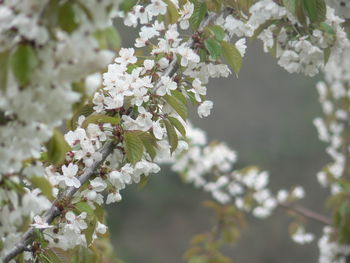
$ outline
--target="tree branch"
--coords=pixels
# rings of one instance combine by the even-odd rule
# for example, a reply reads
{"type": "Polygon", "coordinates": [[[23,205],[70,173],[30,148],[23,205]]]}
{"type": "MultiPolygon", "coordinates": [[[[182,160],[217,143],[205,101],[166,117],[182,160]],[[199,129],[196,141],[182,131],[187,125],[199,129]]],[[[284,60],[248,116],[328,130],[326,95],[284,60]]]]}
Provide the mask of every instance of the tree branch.
{"type": "MultiPolygon", "coordinates": [[[[35,227],[30,227],[24,234],[22,238],[12,249],[5,253],[4,259],[3,263],[8,263],[12,259],[27,249],[28,245],[30,244],[34,237],[35,227]]],[[[87,168],[82,175],[78,178],[82,185],[89,180],[89,179],[96,171],[99,167],[112,152],[116,145],[115,143],[109,142],[104,144],[103,148],[100,151],[102,155],[102,160],[94,163],[91,167],[87,168]]],[[[45,213],[43,217],[45,221],[49,224],[58,216],[62,213],[57,207],[58,199],[56,199],[53,203],[50,209],[45,213]]],[[[167,69],[163,72],[162,76],[167,76],[171,77],[175,74],[179,67],[176,55],[173,59],[167,69]]],[[[215,13],[210,13],[202,22],[198,30],[201,31],[219,15],[215,13]]],[[[60,199],[66,199],[70,200],[74,195],[80,188],[70,187],[60,199]]],[[[193,48],[194,40],[191,38],[187,41],[186,46],[193,48]]],[[[162,84],[159,80],[155,86],[155,90],[159,88],[162,84]]]]}
{"type": "MultiPolygon", "coordinates": [[[[78,178],[82,186],[93,174],[94,174],[99,167],[112,152],[116,145],[116,144],[111,142],[107,142],[100,151],[102,155],[102,159],[100,161],[96,162],[90,167],[86,168],[83,174],[78,178]]],[[[19,254],[25,250],[32,240],[34,236],[35,227],[30,227],[24,234],[21,240],[10,250],[6,253],[4,259],[4,263],[8,262],[19,254]]],[[[49,224],[58,216],[62,213],[57,207],[58,199],[56,199],[53,203],[50,209],[45,213],[43,217],[45,221],[49,224]]],[[[67,189],[67,190],[61,198],[62,199],[66,199],[70,200],[74,195],[80,188],[71,187],[67,189]]]]}
{"type": "Polygon", "coordinates": [[[280,203],[282,204],[278,204],[283,208],[292,211],[307,218],[311,219],[317,222],[327,225],[332,225],[332,220],[329,218],[323,215],[313,211],[300,205],[287,203],[280,203]]]}

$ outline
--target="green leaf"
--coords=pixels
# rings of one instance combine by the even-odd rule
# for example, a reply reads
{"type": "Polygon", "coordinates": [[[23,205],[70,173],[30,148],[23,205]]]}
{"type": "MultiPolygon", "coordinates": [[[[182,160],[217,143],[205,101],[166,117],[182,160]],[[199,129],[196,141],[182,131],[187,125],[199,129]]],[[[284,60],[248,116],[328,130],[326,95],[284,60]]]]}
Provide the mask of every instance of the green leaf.
{"type": "Polygon", "coordinates": [[[107,38],[106,40],[105,30],[101,30],[103,29],[99,30],[98,30],[93,33],[94,38],[97,40],[99,48],[103,49],[107,49],[108,47],[107,38]]]}
{"type": "Polygon", "coordinates": [[[102,114],[93,114],[95,115],[91,115],[85,119],[82,125],[83,128],[87,128],[90,123],[100,124],[101,123],[109,123],[113,125],[116,125],[120,123],[120,119],[119,115],[118,115],[114,117],[102,114]]]}
{"type": "MultiPolygon", "coordinates": [[[[21,254],[17,255],[14,259],[16,263],[26,263],[24,260],[24,255],[23,253],[19,253],[21,254]]],[[[0,250],[4,249],[3,248],[1,244],[3,243],[0,241],[0,250]]]]}
{"type": "Polygon", "coordinates": [[[199,48],[198,54],[200,58],[201,63],[202,62],[206,62],[208,60],[208,56],[209,57],[207,52],[206,49],[202,48],[200,50],[199,48]]]}
{"type": "Polygon", "coordinates": [[[55,128],[53,132],[53,135],[46,145],[48,152],[48,159],[52,164],[57,165],[61,164],[65,159],[66,155],[67,152],[71,150],[71,148],[65,140],[63,135],[62,134],[59,129],[55,128]]]}
{"type": "Polygon", "coordinates": [[[202,3],[198,1],[197,0],[194,4],[194,10],[192,15],[189,20],[192,28],[193,30],[197,30],[198,29],[200,24],[204,18],[207,12],[207,8],[206,3],[202,3]]]}
{"type": "Polygon", "coordinates": [[[172,154],[176,149],[178,145],[178,137],[175,130],[174,126],[166,119],[163,119],[163,121],[165,125],[168,137],[168,141],[170,145],[170,150],[172,154]]]}
{"type": "Polygon", "coordinates": [[[15,190],[17,192],[23,194],[27,192],[24,187],[23,184],[16,183],[9,179],[7,179],[3,181],[5,186],[9,189],[15,190]]]}
{"type": "Polygon", "coordinates": [[[296,1],[295,4],[295,15],[300,23],[303,25],[306,25],[306,18],[303,2],[305,0],[294,0],[296,1]]]}
{"type": "Polygon", "coordinates": [[[212,59],[217,60],[219,59],[222,54],[222,48],[220,44],[217,40],[213,39],[206,39],[204,42],[204,44],[210,55],[212,59]]]}
{"type": "Polygon", "coordinates": [[[223,28],[221,26],[217,25],[214,25],[206,27],[206,30],[210,32],[212,36],[214,36],[217,41],[222,41],[225,36],[225,32],[223,28]]]}
{"type": "Polygon", "coordinates": [[[6,91],[7,86],[8,70],[8,63],[10,54],[9,51],[2,51],[4,52],[0,52],[0,66],[1,64],[0,73],[0,90],[6,91]]]}
{"type": "Polygon", "coordinates": [[[41,190],[42,194],[46,196],[47,198],[51,200],[54,198],[52,194],[52,186],[50,182],[44,177],[40,176],[32,176],[28,178],[31,183],[35,188],[39,188],[41,190]]]}
{"type": "Polygon", "coordinates": [[[167,14],[169,18],[169,23],[172,24],[176,23],[178,20],[180,16],[176,7],[172,1],[168,0],[163,0],[167,5],[167,14]]]}
{"type": "Polygon", "coordinates": [[[194,104],[194,106],[197,105],[198,107],[198,103],[195,97],[195,94],[193,92],[189,91],[187,93],[189,99],[193,106],[194,104]]]}
{"type": "Polygon", "coordinates": [[[79,0],[75,0],[75,2],[86,15],[89,20],[93,22],[94,20],[93,15],[91,11],[83,2],[79,0]]]}
{"type": "Polygon", "coordinates": [[[274,41],[273,46],[270,48],[269,46],[268,50],[272,57],[276,57],[277,51],[277,41],[276,39],[272,40],[274,41]]]}
{"type": "Polygon", "coordinates": [[[138,184],[138,189],[142,189],[143,188],[148,184],[149,180],[150,177],[145,175],[141,175],[141,178],[139,183],[138,184]]]}
{"type": "Polygon", "coordinates": [[[187,119],[188,113],[186,105],[185,105],[178,99],[174,96],[171,96],[168,95],[164,96],[165,99],[174,110],[185,120],[187,119]]]}
{"type": "Polygon", "coordinates": [[[38,260],[42,263],[54,263],[43,253],[37,255],[37,260],[38,260]]]}
{"type": "Polygon", "coordinates": [[[326,5],[324,0],[304,0],[304,7],[308,16],[309,17],[311,22],[316,22],[316,23],[324,21],[326,18],[326,5]]]}
{"type": "Polygon", "coordinates": [[[19,84],[23,86],[28,84],[36,67],[39,65],[39,61],[35,50],[31,45],[27,44],[22,44],[18,45],[13,53],[10,58],[10,62],[12,71],[15,77],[19,84]]]}
{"type": "Polygon", "coordinates": [[[91,244],[93,235],[96,227],[97,221],[96,217],[90,217],[89,219],[88,217],[87,223],[88,227],[84,231],[85,236],[87,245],[89,247],[91,244]]]}
{"type": "MultiPolygon", "coordinates": [[[[127,66],[127,73],[131,74],[132,73],[134,69],[138,68],[139,66],[135,64],[131,64],[127,66]]],[[[127,105],[126,101],[125,103],[124,101],[124,105],[127,105]]]]}
{"type": "Polygon", "coordinates": [[[106,49],[115,50],[119,48],[121,44],[121,39],[119,33],[115,27],[109,27],[109,28],[98,30],[95,33],[94,31],[94,35],[95,39],[98,41],[100,49],[106,49]]]}
{"type": "MultiPolygon", "coordinates": [[[[283,0],[283,4],[289,12],[290,12],[298,19],[301,24],[305,24],[306,23],[306,19],[304,9],[304,0],[283,0]]],[[[308,1],[310,0],[305,0],[308,1]]]]}
{"type": "Polygon", "coordinates": [[[124,145],[126,153],[127,159],[128,159],[130,163],[134,164],[141,160],[142,156],[143,156],[144,148],[142,140],[138,137],[138,132],[130,131],[128,131],[124,133],[124,145]]]}
{"type": "Polygon", "coordinates": [[[64,5],[59,6],[58,11],[58,23],[61,29],[67,32],[67,33],[71,33],[76,30],[79,25],[76,21],[74,6],[72,1],[68,1],[63,4],[64,5]]]}
{"type": "Polygon", "coordinates": [[[107,37],[108,48],[112,50],[118,49],[121,45],[121,38],[118,31],[115,27],[110,27],[106,29],[105,29],[107,37]]]}
{"type": "Polygon", "coordinates": [[[320,25],[321,29],[325,32],[331,35],[335,35],[336,33],[332,26],[324,22],[321,22],[320,25]]]}
{"type": "Polygon", "coordinates": [[[6,124],[9,120],[8,119],[6,115],[5,117],[5,112],[1,111],[0,112],[0,126],[5,125],[6,125],[6,124]]]}
{"type": "Polygon", "coordinates": [[[318,14],[317,13],[317,0],[303,0],[304,6],[306,13],[312,22],[313,22],[318,19],[317,18],[318,14]]]}
{"type": "Polygon", "coordinates": [[[142,132],[138,133],[139,138],[144,142],[145,141],[146,141],[150,144],[155,147],[157,147],[157,141],[155,137],[149,133],[148,132],[144,132],[140,131],[142,132]]]}
{"type": "Polygon", "coordinates": [[[241,10],[242,11],[247,15],[249,15],[249,10],[250,8],[254,3],[256,1],[252,0],[236,0],[236,3],[237,1],[239,7],[241,10]]]}
{"type": "Polygon", "coordinates": [[[47,258],[48,260],[49,258],[49,262],[56,263],[62,263],[62,262],[55,252],[51,250],[45,250],[45,252],[44,253],[47,258]]]}
{"type": "Polygon", "coordinates": [[[181,6],[182,6],[186,4],[188,0],[179,0],[180,7],[181,6]]]}
{"type": "Polygon", "coordinates": [[[207,257],[200,255],[196,255],[192,257],[191,257],[188,262],[189,263],[206,263],[208,262],[207,257]]]}
{"type": "Polygon", "coordinates": [[[154,159],[156,155],[156,149],[154,149],[158,147],[156,139],[154,136],[147,132],[142,132],[138,135],[140,139],[141,139],[144,146],[152,159],[154,159]]]}
{"type": "Polygon", "coordinates": [[[236,47],[236,46],[229,43],[230,42],[223,41],[222,40],[221,45],[223,49],[223,55],[226,60],[236,73],[237,74],[238,74],[241,68],[243,59],[240,53],[236,47]]]}
{"type": "Polygon", "coordinates": [[[296,13],[296,0],[283,0],[283,4],[287,10],[293,14],[294,16],[296,13]]]}
{"type": "Polygon", "coordinates": [[[344,202],[340,205],[339,210],[340,215],[342,219],[342,220],[341,224],[343,225],[347,223],[347,220],[346,220],[348,216],[350,208],[349,205],[348,201],[344,202]]]}
{"type": "Polygon", "coordinates": [[[48,246],[48,242],[45,238],[43,233],[42,232],[42,231],[37,228],[34,228],[35,237],[35,241],[36,240],[40,243],[41,247],[42,248],[46,248],[48,246]]]}
{"type": "Polygon", "coordinates": [[[178,130],[183,137],[186,137],[186,130],[182,124],[179,120],[173,117],[170,117],[169,115],[168,119],[173,126],[178,130]]]}
{"type": "Polygon", "coordinates": [[[86,202],[83,201],[83,202],[76,203],[74,206],[75,206],[79,213],[86,212],[89,217],[90,215],[90,217],[95,215],[93,208],[86,202]]]}
{"type": "Polygon", "coordinates": [[[178,99],[181,103],[185,105],[187,104],[187,100],[183,93],[181,91],[177,90],[172,90],[174,91],[171,91],[172,96],[173,96],[178,99]]]}
{"type": "Polygon", "coordinates": [[[219,12],[221,9],[221,4],[222,6],[221,0],[205,0],[205,1],[207,5],[208,10],[214,12],[219,12]]]}
{"type": "Polygon", "coordinates": [[[71,263],[94,263],[99,262],[98,258],[96,254],[92,249],[95,246],[92,246],[88,248],[82,247],[77,248],[74,250],[72,250],[76,253],[72,253],[72,256],[70,261],[68,262],[71,263]]]}
{"type": "Polygon", "coordinates": [[[329,47],[323,50],[324,52],[324,64],[328,64],[327,63],[331,54],[331,47],[329,47]]]}
{"type": "Polygon", "coordinates": [[[138,1],[136,0],[123,0],[123,1],[119,6],[119,10],[126,12],[128,12],[136,5],[138,1]]]}
{"type": "Polygon", "coordinates": [[[71,253],[62,249],[58,248],[51,248],[51,251],[56,254],[56,255],[59,259],[61,263],[71,263],[71,257],[72,257],[71,253]]]}
{"type": "Polygon", "coordinates": [[[98,221],[103,222],[104,220],[104,208],[101,206],[95,203],[94,205],[95,207],[95,212],[94,210],[95,215],[98,220],[98,221]]]}

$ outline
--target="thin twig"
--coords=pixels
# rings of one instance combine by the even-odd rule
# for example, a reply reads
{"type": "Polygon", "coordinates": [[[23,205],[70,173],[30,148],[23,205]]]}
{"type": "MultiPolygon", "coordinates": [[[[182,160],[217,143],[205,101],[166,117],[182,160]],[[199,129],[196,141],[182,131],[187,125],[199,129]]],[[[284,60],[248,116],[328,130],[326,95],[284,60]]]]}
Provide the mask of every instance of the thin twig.
{"type": "Polygon", "coordinates": [[[311,210],[300,205],[287,203],[281,203],[280,206],[281,207],[288,210],[292,211],[307,218],[311,219],[317,222],[327,225],[332,225],[332,220],[328,217],[311,210]]]}

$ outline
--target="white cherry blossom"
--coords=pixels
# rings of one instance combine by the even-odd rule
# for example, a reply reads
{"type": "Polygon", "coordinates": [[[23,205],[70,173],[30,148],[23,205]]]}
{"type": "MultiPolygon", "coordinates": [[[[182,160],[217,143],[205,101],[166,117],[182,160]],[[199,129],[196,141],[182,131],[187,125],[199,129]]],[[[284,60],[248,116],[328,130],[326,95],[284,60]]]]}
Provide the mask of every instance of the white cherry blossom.
{"type": "Polygon", "coordinates": [[[65,184],[65,185],[69,187],[74,186],[75,188],[79,188],[81,185],[80,181],[75,177],[78,171],[78,166],[72,163],[71,162],[68,166],[64,165],[62,167],[63,176],[60,176],[60,180],[62,180],[65,184]]]}
{"type": "Polygon", "coordinates": [[[211,110],[213,107],[213,103],[214,102],[206,100],[208,101],[206,101],[202,102],[198,108],[198,113],[199,117],[206,117],[210,115],[211,110]]]}

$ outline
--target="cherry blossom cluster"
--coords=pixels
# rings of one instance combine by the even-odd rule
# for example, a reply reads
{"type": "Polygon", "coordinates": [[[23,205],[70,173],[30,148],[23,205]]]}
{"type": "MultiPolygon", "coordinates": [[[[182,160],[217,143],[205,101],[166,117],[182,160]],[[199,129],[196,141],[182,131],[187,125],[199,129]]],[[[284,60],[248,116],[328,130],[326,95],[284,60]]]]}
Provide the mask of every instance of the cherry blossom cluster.
{"type": "MultiPolygon", "coordinates": [[[[296,231],[292,234],[292,240],[297,243],[302,245],[307,244],[313,241],[315,237],[315,235],[311,233],[305,231],[305,229],[303,226],[299,226],[296,231]]],[[[322,253],[322,251],[320,248],[320,252],[322,253]]]]}
{"type": "MultiPolygon", "coordinates": [[[[146,157],[133,165],[126,161],[120,146],[115,149],[114,153],[109,156],[105,164],[101,166],[99,170],[101,177],[97,177],[90,181],[88,189],[81,191],[80,196],[89,202],[93,207],[93,203],[100,205],[104,203],[108,204],[116,202],[121,200],[121,196],[119,192],[129,184],[134,183],[139,183],[142,175],[148,175],[151,173],[157,173],[161,170],[158,165],[146,159],[146,157]],[[109,192],[105,201],[102,192],[109,192]]],[[[68,166],[62,165],[62,174],[53,174],[51,170],[55,167],[47,167],[51,181],[58,183],[63,182],[62,188],[72,187],[80,188],[80,183],[76,176],[79,170],[91,166],[93,162],[99,162],[102,158],[101,153],[98,151],[101,147],[102,143],[113,136],[112,132],[112,128],[110,124],[105,124],[102,126],[90,123],[86,130],[79,127],[74,131],[68,132],[65,137],[68,143],[75,149],[68,154],[72,157],[68,166]]]]}
{"type": "MultiPolygon", "coordinates": [[[[305,193],[300,186],[289,191],[280,190],[275,197],[267,187],[269,174],[252,167],[231,172],[236,159],[236,153],[221,143],[207,144],[205,134],[187,124],[187,104],[191,103],[196,106],[199,117],[207,117],[213,107],[213,102],[206,99],[208,78],[227,77],[232,71],[215,55],[216,49],[211,50],[203,44],[205,36],[203,32],[208,25],[216,25],[223,28],[217,32],[221,41],[229,42],[236,36],[234,48],[238,50],[236,57],[243,58],[246,48],[245,37],[252,36],[263,25],[272,22],[257,35],[263,40],[265,49],[275,52],[279,64],[290,72],[302,72],[308,75],[316,74],[326,59],[324,53],[328,49],[332,54],[325,72],[331,71],[326,80],[335,86],[345,74],[338,76],[333,68],[343,56],[341,52],[346,38],[340,24],[343,20],[335,16],[333,9],[327,7],[327,18],[324,31],[314,28],[311,34],[299,32],[302,27],[289,11],[271,0],[259,1],[251,7],[249,17],[242,12],[239,18],[223,10],[219,16],[211,12],[205,16],[199,28],[189,39],[186,35],[195,8],[192,2],[181,5],[176,1],[151,0],[136,4],[128,12],[117,12],[127,26],[139,27],[139,34],[133,48],[123,48],[102,76],[102,88],[95,73],[112,61],[114,53],[106,49],[101,49],[96,34],[111,26],[111,20],[118,2],[110,0],[104,1],[89,0],[84,3],[74,20],[78,26],[70,32],[57,28],[50,30],[45,17],[53,1],[29,1],[22,5],[19,1],[4,1],[0,5],[0,31],[6,38],[0,44],[0,51],[5,51],[17,45],[24,45],[35,53],[38,61],[29,83],[23,86],[9,73],[7,87],[0,91],[0,110],[1,124],[0,128],[1,184],[5,188],[0,188],[1,240],[1,257],[21,241],[24,229],[30,227],[36,232],[36,241],[44,243],[50,248],[72,249],[78,246],[89,246],[99,235],[107,232],[103,217],[95,214],[103,205],[117,202],[122,199],[122,191],[127,185],[138,183],[150,174],[160,172],[160,163],[171,162],[174,171],[181,173],[186,181],[211,193],[214,199],[223,204],[232,202],[242,211],[251,212],[257,217],[265,218],[280,204],[303,198],[305,193]],[[91,102],[85,105],[89,113],[80,112],[78,117],[73,119],[73,128],[63,136],[69,147],[63,163],[53,165],[45,156],[47,148],[42,145],[52,136],[52,128],[60,125],[62,120],[70,117],[73,104],[87,94],[73,90],[74,83],[84,81],[92,91],[91,102]],[[59,211],[52,221],[47,221],[46,212],[51,210],[59,211]],[[38,179],[50,186],[48,192],[43,188],[37,189],[38,179]],[[175,9],[178,17],[173,21],[165,15],[175,9]],[[107,146],[112,148],[105,156],[103,152],[107,146]],[[89,172],[86,184],[81,178],[89,172]],[[66,198],[68,192],[75,192],[74,196],[66,198]],[[200,51],[205,51],[205,59],[199,55],[200,51]]],[[[312,241],[313,236],[300,227],[292,236],[296,242],[305,243],[312,241]]],[[[332,133],[343,132],[340,123],[328,126],[332,133]]],[[[334,114],[340,121],[347,118],[347,109],[334,114]]],[[[35,259],[37,251],[25,252],[25,259],[35,259]]],[[[329,152],[342,164],[336,147],[329,152]]],[[[340,147],[341,141],[333,139],[331,145],[340,147]]],[[[348,66],[343,62],[343,71],[348,66]]]]}
{"type": "MultiPolygon", "coordinates": [[[[317,89],[319,94],[319,98],[323,111],[324,117],[315,118],[314,123],[317,128],[320,140],[328,144],[326,151],[333,161],[322,169],[317,175],[318,181],[322,187],[329,187],[332,196],[341,196],[347,193],[347,189],[344,185],[344,180],[347,180],[349,173],[348,169],[349,159],[349,110],[350,92],[349,88],[350,80],[349,63],[348,59],[350,54],[350,46],[348,42],[346,46],[341,53],[332,56],[324,70],[325,80],[317,84],[317,89]]],[[[319,247],[322,252],[320,256],[320,262],[328,262],[333,258],[339,258],[339,262],[345,262],[346,255],[349,255],[349,247],[334,241],[329,240],[332,233],[336,230],[328,227],[324,229],[324,234],[319,241],[319,247]]]]}
{"type": "Polygon", "coordinates": [[[322,237],[319,239],[318,244],[319,249],[320,253],[319,258],[319,263],[330,263],[328,262],[344,263],[346,262],[346,258],[350,255],[350,245],[340,244],[332,239],[332,235],[334,231],[335,230],[330,227],[324,227],[322,237]]]}
{"type": "Polygon", "coordinates": [[[349,88],[350,80],[349,63],[348,59],[350,52],[349,44],[340,54],[332,56],[324,71],[325,75],[325,82],[320,82],[316,85],[325,118],[316,118],[314,121],[318,131],[320,140],[329,144],[326,150],[334,162],[330,164],[322,171],[317,176],[320,184],[324,187],[330,186],[333,195],[342,190],[337,180],[347,176],[348,172],[346,166],[348,162],[349,144],[348,137],[349,131],[349,104],[350,92],[349,88]]]}
{"type": "Polygon", "coordinates": [[[291,12],[286,7],[278,5],[275,1],[271,0],[259,1],[250,8],[250,16],[243,18],[237,17],[230,15],[220,22],[228,32],[232,35],[252,37],[252,36],[262,40],[264,45],[264,51],[272,53],[278,60],[278,64],[290,73],[302,73],[309,76],[315,76],[323,66],[326,59],[325,50],[335,53],[341,50],[346,39],[346,35],[340,24],[345,21],[336,16],[332,8],[327,7],[326,19],[323,23],[323,28],[313,28],[311,33],[303,30],[301,24],[291,12]]]}
{"type": "MultiPolygon", "coordinates": [[[[162,150],[166,150],[170,153],[169,137],[166,133],[165,119],[171,116],[180,122],[180,116],[175,106],[168,103],[166,97],[177,91],[185,97],[192,93],[198,106],[198,113],[201,117],[208,116],[212,107],[212,102],[205,100],[206,90],[199,78],[179,75],[166,72],[176,55],[181,55],[180,66],[186,66],[190,63],[199,63],[199,57],[192,49],[187,39],[180,39],[176,24],[171,25],[166,29],[164,24],[160,23],[158,27],[158,45],[154,47],[150,53],[150,59],[140,60],[136,57],[134,48],[121,49],[115,63],[108,66],[108,70],[103,76],[103,87],[93,97],[93,108],[95,112],[92,116],[103,115],[114,119],[117,123],[90,123],[89,117],[81,116],[78,120],[76,129],[68,132],[64,137],[72,150],[67,153],[65,163],[60,166],[47,166],[44,173],[40,162],[36,160],[35,165],[31,164],[23,171],[23,175],[28,175],[29,181],[34,174],[44,176],[51,185],[53,198],[59,198],[66,191],[73,188],[79,189],[72,202],[67,204],[63,199],[56,205],[61,211],[60,217],[56,218],[52,224],[48,224],[41,215],[43,211],[48,210],[49,201],[37,192],[37,199],[32,203],[38,207],[28,215],[23,213],[21,205],[14,212],[15,202],[19,198],[15,191],[5,191],[3,201],[8,204],[6,215],[13,215],[18,217],[16,221],[4,221],[1,227],[3,230],[2,241],[5,251],[19,241],[22,234],[18,229],[25,222],[34,220],[32,227],[43,230],[43,234],[50,247],[56,247],[66,250],[81,245],[87,246],[95,238],[97,233],[102,233],[106,231],[104,224],[99,219],[94,225],[92,240],[87,240],[84,234],[88,228],[88,224],[91,219],[85,211],[80,213],[78,208],[81,202],[85,202],[93,210],[99,205],[112,203],[121,200],[120,191],[133,182],[138,183],[142,176],[160,171],[159,165],[152,162],[148,154],[144,153],[142,158],[135,163],[126,157],[124,138],[128,132],[143,132],[163,143],[163,147],[159,147],[157,154],[162,150]],[[91,178],[86,186],[81,185],[79,177],[95,163],[102,160],[100,150],[107,141],[113,141],[115,148],[114,152],[98,169],[98,176],[91,178]],[[157,54],[159,59],[151,60],[157,54]],[[108,193],[105,201],[103,193],[108,193]],[[41,201],[41,206],[35,203],[41,201]]],[[[17,175],[12,178],[7,176],[4,181],[19,183],[17,175]]],[[[145,9],[150,11],[155,2],[164,3],[160,1],[154,1],[145,9]]],[[[23,195],[21,204],[25,204],[27,196],[23,195]]],[[[26,253],[27,258],[33,257],[33,253],[26,253]]],[[[230,72],[227,66],[225,76],[230,72]]],[[[26,190],[33,196],[34,191],[26,190]]],[[[187,20],[182,16],[182,24],[187,20]]]]}
{"type": "Polygon", "coordinates": [[[28,218],[31,219],[36,215],[41,214],[50,208],[51,203],[45,196],[41,195],[40,190],[38,189],[31,191],[29,189],[21,196],[20,200],[18,194],[15,190],[10,190],[0,189],[0,200],[2,205],[1,210],[1,223],[0,232],[2,239],[1,239],[4,251],[13,247],[18,241],[23,233],[17,230],[26,223],[25,222],[28,218]]]}
{"type": "MultiPolygon", "coordinates": [[[[206,192],[210,193],[213,199],[222,205],[233,204],[236,208],[245,213],[249,213],[258,218],[268,218],[278,206],[282,206],[289,205],[305,197],[305,191],[301,186],[297,186],[288,191],[283,189],[274,194],[268,189],[269,175],[267,171],[261,171],[256,167],[247,167],[239,170],[233,169],[237,158],[236,153],[229,148],[226,144],[217,142],[208,143],[205,132],[198,128],[194,128],[189,122],[186,126],[187,141],[183,142],[183,146],[176,151],[174,155],[162,155],[163,158],[158,158],[158,162],[170,164],[173,171],[180,174],[182,179],[187,183],[191,183],[197,188],[203,189],[206,192]]],[[[291,235],[292,240],[297,243],[302,245],[312,242],[316,236],[312,233],[306,232],[302,222],[298,222],[297,226],[291,235]]]]}
{"type": "MultiPolygon", "coordinates": [[[[105,67],[115,56],[113,52],[107,49],[101,49],[97,40],[94,36],[95,32],[108,28],[112,25],[111,18],[113,14],[110,10],[114,10],[118,3],[111,0],[99,1],[91,0],[85,1],[81,7],[68,3],[61,5],[53,6],[55,1],[43,1],[29,0],[24,2],[15,0],[6,0],[0,2],[0,49],[2,66],[6,67],[5,62],[18,55],[22,60],[20,65],[15,64],[16,67],[22,67],[26,63],[33,66],[29,83],[20,83],[10,69],[12,65],[8,61],[7,77],[7,83],[1,83],[0,96],[0,111],[2,122],[0,129],[0,154],[1,160],[0,173],[11,173],[19,171],[21,167],[21,161],[27,158],[39,158],[43,143],[51,137],[53,128],[61,125],[62,121],[71,117],[72,107],[83,95],[73,89],[72,83],[80,81],[89,75],[98,71],[105,67]],[[65,24],[62,15],[57,11],[60,7],[63,11],[74,10],[75,14],[73,22],[77,25],[74,31],[65,24]],[[54,24],[55,15],[62,19],[63,29],[54,24]],[[27,62],[23,61],[24,54],[27,62]]],[[[72,14],[65,14],[66,18],[72,14]]],[[[91,87],[91,78],[88,80],[91,87]]]]}
{"type": "Polygon", "coordinates": [[[188,124],[187,127],[187,142],[184,148],[170,158],[161,160],[163,162],[169,162],[172,166],[172,170],[181,174],[185,182],[194,184],[198,188],[202,188],[204,191],[209,192],[216,201],[222,204],[234,203],[237,208],[246,212],[252,212],[253,215],[259,218],[267,218],[279,203],[290,202],[303,198],[305,195],[303,188],[299,186],[294,188],[290,191],[284,190],[280,190],[275,197],[267,187],[269,180],[269,174],[265,171],[261,171],[256,167],[249,167],[239,170],[232,170],[237,158],[236,153],[222,143],[214,142],[208,144],[206,136],[203,131],[188,124]]]}

